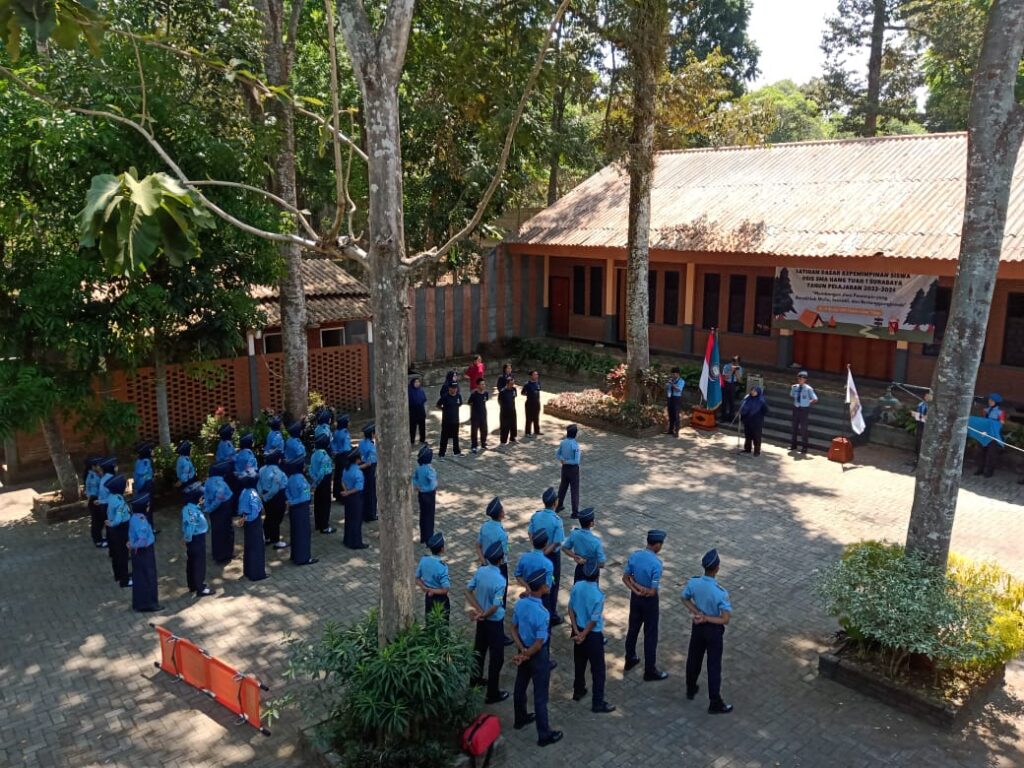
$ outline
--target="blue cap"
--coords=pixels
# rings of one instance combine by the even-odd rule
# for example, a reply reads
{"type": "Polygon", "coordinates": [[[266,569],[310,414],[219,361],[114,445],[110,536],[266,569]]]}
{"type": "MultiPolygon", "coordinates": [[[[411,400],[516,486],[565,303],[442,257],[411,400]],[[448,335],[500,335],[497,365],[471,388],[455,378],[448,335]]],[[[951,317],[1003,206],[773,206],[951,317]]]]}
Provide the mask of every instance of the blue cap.
{"type": "Polygon", "coordinates": [[[258,476],[255,469],[249,468],[242,472],[235,475],[239,487],[244,488],[255,488],[258,480],[258,476]]]}
{"type": "Polygon", "coordinates": [[[999,393],[993,392],[988,395],[988,399],[992,401],[997,404],[1001,403],[1003,399],[999,393]]]}
{"type": "Polygon", "coordinates": [[[131,508],[134,513],[144,513],[149,505],[151,500],[149,493],[143,493],[134,496],[131,502],[131,508]]]}
{"type": "Polygon", "coordinates": [[[658,529],[653,529],[648,531],[647,536],[647,540],[648,544],[663,543],[667,535],[665,531],[658,529]]]}
{"type": "Polygon", "coordinates": [[[289,425],[287,429],[290,436],[295,437],[300,437],[302,433],[303,429],[303,425],[300,421],[296,421],[289,425]]]}
{"type": "Polygon", "coordinates": [[[282,458],[282,452],[278,449],[273,449],[264,454],[264,465],[278,465],[282,458]]]}
{"type": "Polygon", "coordinates": [[[227,477],[234,472],[234,462],[231,460],[223,460],[210,465],[208,472],[210,477],[227,477]]]}
{"type": "Polygon", "coordinates": [[[203,495],[203,487],[201,483],[197,482],[193,482],[183,489],[183,498],[186,503],[197,503],[203,495]]]}
{"type": "Polygon", "coordinates": [[[547,532],[543,530],[537,530],[532,536],[532,542],[535,548],[542,548],[546,546],[549,540],[547,532]]]}
{"type": "Polygon", "coordinates": [[[136,450],[138,458],[152,458],[152,453],[153,445],[151,442],[145,441],[136,446],[136,450]]]}
{"type": "Polygon", "coordinates": [[[272,430],[276,430],[280,428],[282,424],[282,419],[279,415],[275,415],[270,417],[268,421],[268,425],[272,430]]]}
{"type": "Polygon", "coordinates": [[[487,548],[484,554],[486,560],[493,564],[497,564],[504,556],[504,549],[503,544],[499,541],[495,541],[487,548]]]}
{"type": "Polygon", "coordinates": [[[708,569],[713,568],[720,563],[720,559],[716,549],[711,549],[702,557],[701,564],[703,568],[708,569]]]}
{"type": "Polygon", "coordinates": [[[338,428],[346,428],[349,426],[350,418],[349,414],[345,413],[337,417],[337,424],[338,428]]]}
{"type": "Polygon", "coordinates": [[[102,466],[102,462],[104,461],[105,457],[98,455],[90,455],[84,458],[84,464],[87,469],[91,469],[95,466],[99,465],[102,466]]]}
{"type": "Polygon", "coordinates": [[[578,433],[578,426],[575,424],[570,424],[566,429],[567,437],[571,438],[575,438],[578,433]]]}
{"type": "Polygon", "coordinates": [[[600,567],[598,561],[592,558],[586,560],[582,568],[582,574],[585,580],[590,581],[596,581],[600,572],[600,567]]]}
{"type": "Polygon", "coordinates": [[[116,456],[110,456],[102,459],[99,464],[102,469],[107,472],[112,472],[116,467],[118,462],[116,456]]]}
{"type": "Polygon", "coordinates": [[[179,445],[177,451],[178,455],[187,456],[191,454],[192,445],[189,440],[183,440],[179,445]]]}
{"type": "Polygon", "coordinates": [[[371,434],[375,433],[375,423],[372,421],[364,425],[362,429],[363,434],[367,436],[371,435],[371,434]]]}
{"type": "Polygon", "coordinates": [[[351,462],[359,461],[361,457],[361,453],[358,446],[353,446],[346,456],[347,460],[351,462]]]}
{"type": "Polygon", "coordinates": [[[500,497],[495,496],[488,504],[486,508],[486,514],[493,519],[497,519],[503,511],[503,506],[500,497]]]}
{"type": "Polygon", "coordinates": [[[553,487],[549,487],[542,493],[542,501],[546,507],[549,507],[557,501],[557,492],[553,487]]]}
{"type": "Polygon", "coordinates": [[[424,445],[419,450],[417,456],[417,460],[420,465],[431,464],[433,457],[433,452],[430,446],[424,445]]]}
{"type": "Polygon", "coordinates": [[[435,553],[439,552],[445,545],[445,539],[442,531],[437,531],[427,540],[427,545],[430,550],[435,553]]]}
{"type": "Polygon", "coordinates": [[[594,520],[595,516],[595,508],[589,507],[582,510],[578,513],[578,518],[579,522],[584,523],[590,522],[594,520]]]}
{"type": "Polygon", "coordinates": [[[526,576],[526,581],[531,591],[536,591],[543,587],[547,583],[548,577],[546,569],[539,569],[526,576]]]}
{"type": "Polygon", "coordinates": [[[317,424],[330,424],[332,417],[332,412],[328,409],[323,409],[318,413],[317,418],[317,424]]]}
{"type": "Polygon", "coordinates": [[[289,476],[303,473],[304,461],[302,458],[292,460],[283,462],[281,465],[282,470],[289,476]]]}
{"type": "Polygon", "coordinates": [[[239,444],[240,448],[245,449],[245,448],[252,449],[254,442],[254,437],[252,433],[245,433],[240,437],[239,444]]]}
{"type": "Polygon", "coordinates": [[[330,444],[331,439],[329,435],[325,434],[321,434],[315,437],[314,442],[315,447],[319,449],[326,449],[330,444]]]}
{"type": "Polygon", "coordinates": [[[122,474],[118,474],[107,481],[106,486],[107,490],[111,493],[119,495],[123,494],[125,492],[127,485],[127,478],[122,474]]]}
{"type": "Polygon", "coordinates": [[[226,440],[231,438],[233,436],[235,429],[231,424],[223,424],[218,430],[218,434],[221,438],[226,440]]]}

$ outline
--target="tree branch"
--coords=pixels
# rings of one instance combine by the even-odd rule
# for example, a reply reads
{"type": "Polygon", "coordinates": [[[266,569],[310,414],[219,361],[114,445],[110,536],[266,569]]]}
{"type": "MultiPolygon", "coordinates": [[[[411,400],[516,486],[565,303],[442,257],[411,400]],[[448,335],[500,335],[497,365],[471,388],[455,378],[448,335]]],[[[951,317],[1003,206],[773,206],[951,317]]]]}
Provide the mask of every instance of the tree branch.
{"type": "Polygon", "coordinates": [[[495,173],[471,219],[440,248],[432,248],[402,260],[404,268],[413,269],[424,263],[436,261],[444,257],[458,241],[470,234],[479,224],[488,205],[499,185],[508,162],[515,133],[527,105],[528,100],[541,72],[552,37],[565,12],[570,4],[571,0],[562,0],[559,5],[549,25],[543,46],[539,52],[507,132],[498,164],[495,173]]]}
{"type": "Polygon", "coordinates": [[[361,86],[368,74],[368,69],[377,66],[374,34],[361,0],[337,0],[338,18],[357,80],[361,86]]]}
{"type": "Polygon", "coordinates": [[[296,46],[298,25],[301,19],[301,15],[304,8],[304,0],[292,0],[291,14],[287,29],[287,36],[283,43],[286,52],[288,57],[289,72],[294,62],[294,54],[296,46]]]}
{"type": "Polygon", "coordinates": [[[369,161],[366,153],[348,136],[336,130],[329,120],[295,103],[294,108],[295,112],[313,120],[319,125],[328,131],[336,138],[342,141],[364,161],[369,161]]]}
{"type": "Polygon", "coordinates": [[[330,92],[332,112],[332,142],[336,192],[336,207],[335,216],[327,237],[328,240],[335,238],[339,232],[343,221],[348,194],[346,186],[347,177],[342,164],[341,144],[339,138],[340,133],[339,92],[337,58],[337,50],[333,4],[337,0],[324,0],[327,19],[329,51],[330,81],[330,92]]]}
{"type": "Polygon", "coordinates": [[[313,228],[303,212],[280,197],[267,190],[246,183],[206,179],[208,180],[190,180],[186,182],[190,187],[203,186],[216,186],[243,189],[265,197],[273,202],[284,210],[295,215],[300,224],[312,238],[319,240],[320,236],[313,228]]]}
{"type": "Polygon", "coordinates": [[[377,46],[379,59],[387,74],[393,82],[397,82],[401,75],[408,46],[414,5],[414,0],[390,0],[377,46]]]}
{"type": "Polygon", "coordinates": [[[140,53],[136,40],[132,41],[139,78],[141,97],[141,124],[145,126],[147,119],[147,92],[143,67],[140,53]]]}

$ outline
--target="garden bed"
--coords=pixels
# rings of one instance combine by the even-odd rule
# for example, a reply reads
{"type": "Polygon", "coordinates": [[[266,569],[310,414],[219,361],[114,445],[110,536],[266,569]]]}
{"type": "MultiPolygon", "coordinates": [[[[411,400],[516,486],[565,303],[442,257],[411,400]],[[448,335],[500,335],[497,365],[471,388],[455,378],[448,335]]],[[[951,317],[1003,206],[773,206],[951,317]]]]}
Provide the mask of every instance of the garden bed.
{"type": "Polygon", "coordinates": [[[879,670],[879,664],[872,664],[870,658],[861,659],[855,651],[844,645],[819,655],[819,675],[878,700],[896,709],[948,731],[959,730],[968,722],[971,713],[977,704],[986,700],[993,691],[1003,684],[1005,670],[1003,666],[961,688],[956,694],[949,695],[928,686],[922,679],[901,681],[890,680],[879,670]]]}
{"type": "Polygon", "coordinates": [[[667,428],[667,415],[663,406],[657,405],[641,406],[620,401],[598,390],[591,389],[580,392],[563,393],[549,400],[543,410],[548,415],[587,426],[635,438],[643,438],[658,434],[667,428]]]}
{"type": "MultiPolygon", "coordinates": [[[[345,768],[344,758],[319,735],[319,729],[324,725],[323,723],[299,730],[299,749],[307,765],[314,766],[318,768],[345,768]]],[[[470,759],[467,755],[460,753],[452,758],[450,762],[446,764],[447,768],[469,768],[471,764],[470,759]]],[[[492,760],[499,759],[505,743],[504,737],[500,737],[495,743],[492,760]]],[[[482,764],[482,758],[477,764],[482,764]]]]}
{"type": "Polygon", "coordinates": [[[59,491],[34,497],[32,507],[34,512],[42,517],[47,524],[53,524],[78,519],[89,515],[87,501],[83,500],[68,503],[64,503],[59,491]]]}

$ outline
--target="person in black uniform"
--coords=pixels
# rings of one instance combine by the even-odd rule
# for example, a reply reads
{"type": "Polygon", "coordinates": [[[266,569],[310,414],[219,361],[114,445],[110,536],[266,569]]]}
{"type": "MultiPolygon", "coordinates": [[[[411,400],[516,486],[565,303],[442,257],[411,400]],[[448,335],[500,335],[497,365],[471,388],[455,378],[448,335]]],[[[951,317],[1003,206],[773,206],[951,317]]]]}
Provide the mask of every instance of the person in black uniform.
{"type": "Polygon", "coordinates": [[[442,419],[439,457],[445,456],[449,440],[452,441],[454,455],[460,455],[459,436],[459,412],[463,403],[461,395],[458,390],[458,385],[457,382],[448,384],[447,392],[440,397],[436,406],[442,410],[442,419]]]}
{"type": "Polygon", "coordinates": [[[538,436],[542,434],[539,424],[541,409],[541,403],[540,399],[541,387],[538,370],[530,370],[529,379],[522,389],[522,394],[525,398],[525,435],[528,437],[532,435],[538,436]]]}
{"type": "Polygon", "coordinates": [[[505,388],[498,393],[500,434],[500,442],[503,446],[508,443],[517,443],[518,428],[515,401],[517,394],[514,377],[508,376],[505,380],[505,388]]]}
{"type": "Polygon", "coordinates": [[[409,419],[410,444],[415,446],[417,431],[419,435],[419,443],[426,444],[426,406],[427,396],[422,387],[422,382],[420,376],[414,376],[410,381],[408,387],[409,419]]]}
{"type": "Polygon", "coordinates": [[[475,382],[476,388],[469,396],[471,436],[471,453],[486,450],[486,441],[488,430],[486,404],[490,397],[490,393],[486,387],[485,379],[481,377],[475,382]]]}
{"type": "Polygon", "coordinates": [[[503,364],[503,365],[501,374],[497,377],[495,389],[499,393],[504,390],[507,382],[507,378],[513,378],[512,365],[508,363],[503,364]]]}

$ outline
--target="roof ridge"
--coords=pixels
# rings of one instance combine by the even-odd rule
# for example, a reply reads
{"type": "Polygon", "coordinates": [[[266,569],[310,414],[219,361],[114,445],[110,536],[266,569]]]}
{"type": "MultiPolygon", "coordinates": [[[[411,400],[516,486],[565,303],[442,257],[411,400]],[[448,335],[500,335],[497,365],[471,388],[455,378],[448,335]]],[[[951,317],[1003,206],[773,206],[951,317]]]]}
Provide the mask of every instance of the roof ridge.
{"type": "Polygon", "coordinates": [[[667,155],[753,151],[760,151],[788,147],[834,145],[861,143],[878,143],[890,141],[930,140],[949,139],[968,136],[966,131],[933,133],[892,135],[868,137],[847,137],[835,139],[821,139],[793,142],[781,142],[773,144],[753,145],[732,145],[720,147],[700,147],[657,151],[656,155],[667,155]]]}

